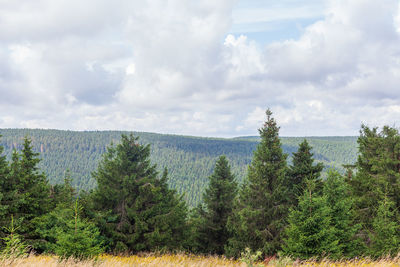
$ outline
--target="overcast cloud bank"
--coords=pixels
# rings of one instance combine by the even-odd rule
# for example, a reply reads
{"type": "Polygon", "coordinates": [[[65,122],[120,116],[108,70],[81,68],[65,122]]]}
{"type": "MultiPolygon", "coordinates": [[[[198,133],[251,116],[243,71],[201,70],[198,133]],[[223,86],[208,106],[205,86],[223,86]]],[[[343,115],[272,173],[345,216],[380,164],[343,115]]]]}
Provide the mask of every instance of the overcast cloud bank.
{"type": "Polygon", "coordinates": [[[330,1],[323,12],[323,18],[303,29],[300,38],[270,43],[264,46],[244,35],[230,34],[233,24],[232,12],[237,1],[184,1],[180,0],[166,1],[108,1],[42,0],[33,2],[27,1],[0,1],[0,128],[15,127],[91,130],[115,129],[209,136],[227,136],[254,135],[264,118],[265,109],[270,106],[281,126],[281,134],[294,136],[313,135],[357,135],[361,122],[373,125],[395,125],[400,115],[400,6],[397,0],[376,1],[372,0],[330,1]]]}

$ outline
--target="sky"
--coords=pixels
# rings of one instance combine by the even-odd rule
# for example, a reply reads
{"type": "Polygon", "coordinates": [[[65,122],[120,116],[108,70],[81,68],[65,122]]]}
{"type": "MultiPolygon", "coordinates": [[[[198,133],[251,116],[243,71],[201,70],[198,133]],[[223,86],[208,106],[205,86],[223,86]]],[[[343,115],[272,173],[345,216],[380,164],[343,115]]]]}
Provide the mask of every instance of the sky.
{"type": "Polygon", "coordinates": [[[358,135],[362,123],[372,126],[398,126],[400,117],[400,5],[398,0],[201,0],[194,1],[184,0],[35,0],[0,0],[0,128],[34,128],[74,130],[125,130],[201,136],[226,137],[256,135],[265,118],[265,109],[270,108],[279,126],[281,136],[329,136],[358,135]]]}

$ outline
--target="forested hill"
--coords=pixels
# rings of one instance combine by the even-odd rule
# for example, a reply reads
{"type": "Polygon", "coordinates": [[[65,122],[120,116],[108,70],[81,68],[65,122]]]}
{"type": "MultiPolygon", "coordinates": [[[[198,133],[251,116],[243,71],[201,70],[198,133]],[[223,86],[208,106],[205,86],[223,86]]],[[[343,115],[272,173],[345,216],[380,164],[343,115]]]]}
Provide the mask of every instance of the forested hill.
{"type": "MultiPolygon", "coordinates": [[[[258,137],[241,137],[229,139],[192,137],[139,132],[133,132],[134,136],[140,136],[140,143],[151,144],[151,156],[152,162],[157,164],[160,171],[166,166],[169,171],[169,184],[179,192],[185,194],[185,198],[189,205],[193,206],[201,200],[203,190],[208,181],[207,177],[211,174],[217,158],[222,154],[226,155],[238,180],[242,181],[246,173],[248,165],[252,158],[253,152],[258,143],[258,137]]],[[[79,189],[88,190],[94,187],[96,183],[91,177],[91,172],[95,170],[102,154],[106,151],[106,147],[112,142],[117,143],[123,133],[127,134],[130,132],[112,131],[87,131],[83,132],[54,130],[24,129],[0,129],[1,138],[0,144],[4,146],[6,155],[10,158],[13,148],[21,149],[24,136],[30,137],[35,151],[39,152],[42,159],[40,166],[47,176],[51,183],[59,183],[63,181],[65,171],[69,169],[75,186],[79,189]]],[[[332,167],[342,169],[342,164],[350,164],[355,162],[357,153],[357,137],[307,137],[308,142],[314,147],[314,156],[316,160],[324,163],[327,168],[332,167]]],[[[282,137],[283,148],[285,152],[290,154],[297,151],[297,145],[305,138],[299,137],[282,137]]]]}

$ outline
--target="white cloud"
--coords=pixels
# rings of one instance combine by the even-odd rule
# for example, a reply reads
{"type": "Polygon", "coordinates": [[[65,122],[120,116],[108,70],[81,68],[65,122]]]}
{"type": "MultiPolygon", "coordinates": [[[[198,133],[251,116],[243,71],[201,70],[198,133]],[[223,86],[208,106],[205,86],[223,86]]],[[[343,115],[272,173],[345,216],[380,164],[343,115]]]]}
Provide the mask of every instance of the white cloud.
{"type": "MultiPolygon", "coordinates": [[[[398,87],[400,80],[400,5],[394,0],[381,2],[372,0],[331,1],[325,10],[325,18],[305,28],[300,38],[273,43],[264,47],[245,35],[237,36],[228,34],[232,26],[232,11],[236,0],[212,1],[161,1],[86,1],[40,0],[33,4],[29,1],[0,2],[0,33],[2,40],[0,47],[0,127],[31,127],[87,130],[92,129],[119,129],[199,135],[229,136],[255,134],[265,118],[265,108],[271,107],[284,135],[342,135],[357,134],[361,122],[376,124],[394,124],[399,116],[400,93],[398,87]]],[[[285,13],[275,14],[277,10],[282,10],[293,1],[284,1],[278,4],[271,2],[271,11],[260,8],[257,12],[242,10],[237,21],[245,23],[248,19],[259,20],[264,18],[277,19],[284,17],[309,17],[321,12],[321,5],[315,8],[304,3],[285,13]]]]}

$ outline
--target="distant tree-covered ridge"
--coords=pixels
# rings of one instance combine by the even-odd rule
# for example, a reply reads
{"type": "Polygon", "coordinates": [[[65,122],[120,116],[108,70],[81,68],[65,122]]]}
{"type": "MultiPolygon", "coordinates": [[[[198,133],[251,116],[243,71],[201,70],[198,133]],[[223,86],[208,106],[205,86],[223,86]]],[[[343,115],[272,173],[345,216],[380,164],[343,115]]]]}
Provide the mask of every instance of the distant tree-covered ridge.
{"type": "MultiPolygon", "coordinates": [[[[151,144],[151,161],[156,164],[160,173],[167,166],[169,173],[169,186],[181,194],[185,194],[184,198],[191,207],[200,202],[203,193],[209,181],[208,177],[212,174],[216,161],[221,154],[227,155],[232,171],[239,183],[243,181],[255,150],[259,142],[259,137],[242,137],[226,139],[220,138],[208,138],[138,132],[133,132],[134,136],[140,136],[139,142],[143,144],[151,144]]],[[[90,190],[96,186],[96,180],[90,175],[96,169],[103,154],[110,143],[119,143],[122,135],[130,132],[114,131],[86,131],[82,132],[74,131],[27,129],[0,129],[1,138],[0,145],[4,146],[4,152],[10,160],[13,149],[23,149],[24,136],[31,137],[33,150],[40,153],[41,161],[38,166],[47,176],[50,182],[54,184],[63,182],[67,169],[72,179],[73,186],[80,190],[90,190]]],[[[334,167],[343,172],[342,164],[355,164],[357,157],[357,137],[307,137],[306,139],[313,148],[314,157],[316,162],[322,162],[326,168],[334,167]]],[[[297,151],[298,145],[305,139],[301,137],[281,137],[283,151],[289,155],[288,161],[291,161],[291,154],[297,151]]]]}

